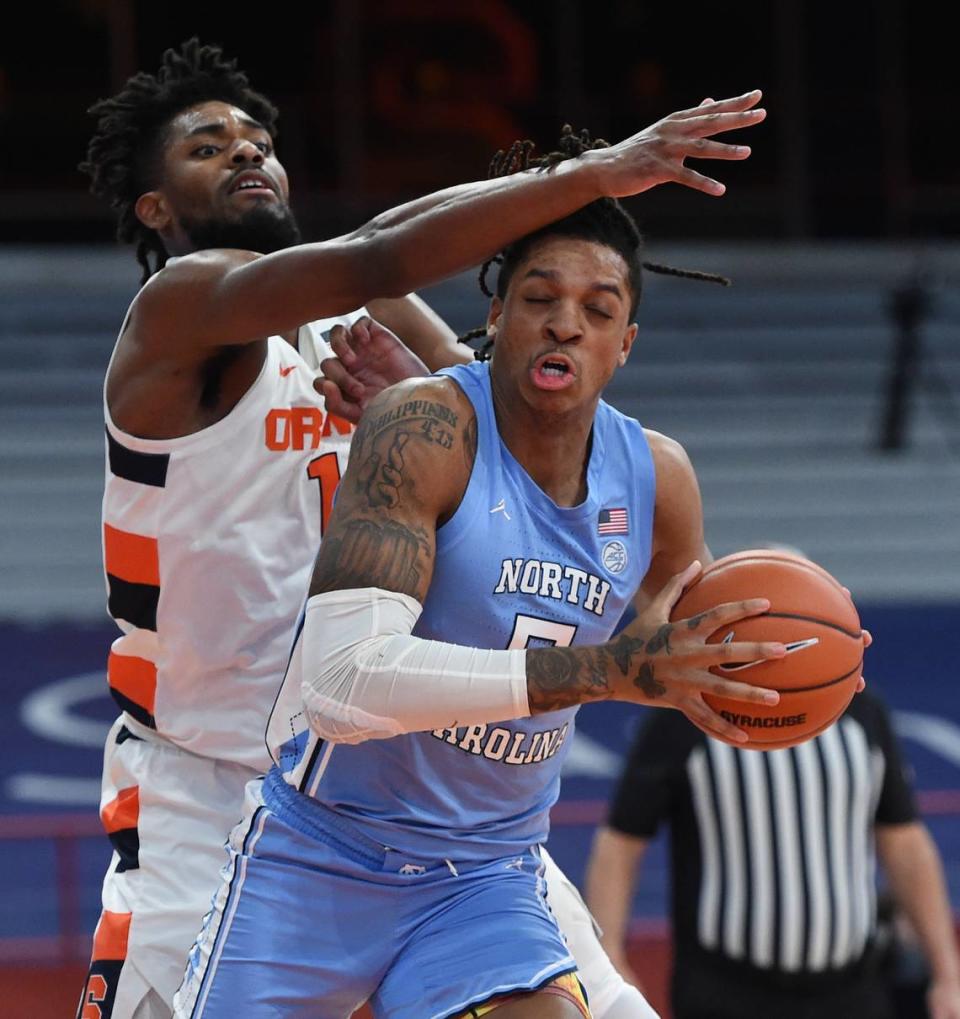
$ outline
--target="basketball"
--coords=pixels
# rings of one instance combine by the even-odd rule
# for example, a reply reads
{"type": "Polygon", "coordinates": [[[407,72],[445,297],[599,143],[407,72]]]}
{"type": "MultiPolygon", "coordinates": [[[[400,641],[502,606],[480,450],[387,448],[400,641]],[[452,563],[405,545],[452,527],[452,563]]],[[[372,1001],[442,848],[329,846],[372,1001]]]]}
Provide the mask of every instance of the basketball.
{"type": "Polygon", "coordinates": [[[673,620],[689,618],[719,604],[751,598],[767,598],[771,604],[767,613],[723,626],[708,638],[708,644],[723,641],[779,641],[788,647],[785,658],[756,662],[732,662],[710,668],[717,675],[779,691],[780,703],[770,707],[704,694],[704,699],[715,710],[750,735],[749,742],[732,744],[753,749],[776,749],[800,744],[825,730],[843,713],[853,696],[861,675],[864,648],[858,611],[846,591],[827,571],[805,558],[786,552],[761,549],[742,551],[717,560],[684,592],[670,616],[673,620]]]}

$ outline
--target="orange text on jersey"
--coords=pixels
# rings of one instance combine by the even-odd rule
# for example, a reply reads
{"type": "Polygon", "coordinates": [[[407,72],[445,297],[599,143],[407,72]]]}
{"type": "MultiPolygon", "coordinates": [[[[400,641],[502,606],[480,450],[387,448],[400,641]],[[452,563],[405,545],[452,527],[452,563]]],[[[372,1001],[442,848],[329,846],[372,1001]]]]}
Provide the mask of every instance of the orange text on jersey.
{"type": "Polygon", "coordinates": [[[319,407],[305,407],[277,408],[270,410],[265,418],[265,444],[270,451],[317,449],[320,445],[322,439],[330,437],[333,433],[344,435],[352,431],[354,426],[349,422],[332,414],[325,414],[319,407]]]}

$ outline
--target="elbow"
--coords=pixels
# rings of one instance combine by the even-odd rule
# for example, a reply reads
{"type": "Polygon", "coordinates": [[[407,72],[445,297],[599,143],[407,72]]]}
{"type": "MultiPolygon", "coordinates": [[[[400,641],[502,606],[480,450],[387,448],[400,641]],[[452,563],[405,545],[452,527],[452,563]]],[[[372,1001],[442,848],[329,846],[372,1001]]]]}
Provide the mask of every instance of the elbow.
{"type": "Polygon", "coordinates": [[[313,678],[305,678],[301,684],[301,698],[305,716],[311,731],[327,742],[354,745],[370,740],[391,738],[405,731],[394,719],[377,712],[375,705],[368,703],[371,692],[371,685],[358,666],[357,659],[353,658],[340,669],[331,669],[313,678]]]}
{"type": "Polygon", "coordinates": [[[312,732],[324,741],[337,744],[357,744],[365,741],[368,737],[357,726],[348,707],[326,692],[330,682],[324,683],[324,676],[313,679],[305,679],[301,686],[301,692],[304,714],[312,732]]]}

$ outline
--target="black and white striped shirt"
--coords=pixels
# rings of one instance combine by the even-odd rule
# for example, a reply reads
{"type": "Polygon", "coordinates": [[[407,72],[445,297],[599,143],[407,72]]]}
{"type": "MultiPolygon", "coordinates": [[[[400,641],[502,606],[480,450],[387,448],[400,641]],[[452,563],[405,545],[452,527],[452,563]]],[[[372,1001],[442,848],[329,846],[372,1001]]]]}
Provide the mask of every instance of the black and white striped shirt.
{"type": "Polygon", "coordinates": [[[916,819],[914,801],[886,712],[877,698],[861,693],[838,723],[801,747],[765,752],[742,750],[706,737],[676,711],[651,711],[637,738],[613,803],[610,826],[639,838],[653,836],[661,822],[670,823],[674,934],[678,960],[700,954],[785,974],[830,973],[860,961],[876,927],[874,825],[903,823],[916,819]]]}

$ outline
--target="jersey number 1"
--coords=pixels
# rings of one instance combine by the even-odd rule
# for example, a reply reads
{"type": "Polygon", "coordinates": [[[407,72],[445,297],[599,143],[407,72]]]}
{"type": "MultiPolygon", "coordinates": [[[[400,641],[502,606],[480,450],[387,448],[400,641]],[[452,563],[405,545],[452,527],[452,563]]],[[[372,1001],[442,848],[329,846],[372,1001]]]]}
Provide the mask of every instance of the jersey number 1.
{"type": "Polygon", "coordinates": [[[321,505],[321,535],[326,533],[329,518],[332,511],[334,496],[341,477],[337,453],[330,452],[313,459],[307,466],[308,477],[319,482],[321,505]]]}

